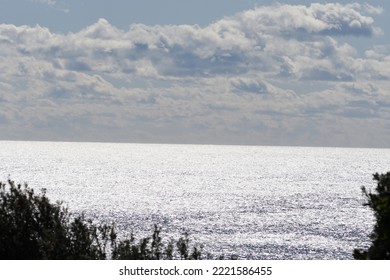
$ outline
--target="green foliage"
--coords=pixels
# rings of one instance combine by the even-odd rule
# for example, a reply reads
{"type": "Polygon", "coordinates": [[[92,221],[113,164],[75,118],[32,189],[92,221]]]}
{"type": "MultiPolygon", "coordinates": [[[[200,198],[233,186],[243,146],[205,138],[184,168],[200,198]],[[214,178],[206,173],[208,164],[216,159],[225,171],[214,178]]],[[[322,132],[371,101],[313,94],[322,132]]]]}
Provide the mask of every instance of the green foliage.
{"type": "Polygon", "coordinates": [[[106,258],[106,248],[109,233],[114,230],[111,226],[96,226],[82,215],[72,218],[67,209],[58,202],[53,204],[49,200],[46,195],[46,191],[43,189],[41,194],[35,194],[34,190],[25,185],[16,184],[12,181],[8,181],[8,185],[0,182],[0,259],[91,259],[93,260],[106,258]]]}
{"type": "Polygon", "coordinates": [[[164,244],[160,236],[161,228],[155,225],[154,231],[151,237],[144,238],[136,242],[133,235],[128,239],[119,242],[114,245],[112,256],[113,259],[122,260],[170,260],[174,259],[191,260],[202,260],[202,251],[195,245],[190,253],[191,248],[187,232],[176,243],[173,239],[164,244]],[[176,246],[177,252],[175,249],[175,242],[176,246]]]}
{"type": "Polygon", "coordinates": [[[89,260],[112,259],[130,260],[191,259],[197,260],[202,259],[202,250],[196,246],[191,249],[187,233],[177,241],[171,240],[165,244],[161,239],[161,228],[156,225],[152,236],[136,241],[132,234],[129,239],[118,241],[115,226],[106,224],[96,225],[91,220],[87,220],[83,214],[76,216],[70,214],[67,208],[63,207],[61,203],[51,203],[47,197],[44,189],[41,194],[36,194],[27,184],[21,185],[9,180],[6,184],[0,182],[0,259],[26,259],[30,260],[37,259],[48,259],[52,260],[59,259],[89,260]]]}
{"type": "Polygon", "coordinates": [[[383,174],[374,173],[374,180],[378,182],[374,193],[368,192],[364,186],[362,190],[367,199],[367,203],[365,205],[369,206],[374,212],[376,223],[372,234],[371,235],[372,245],[366,250],[355,249],[353,255],[355,259],[363,259],[390,260],[390,172],[383,174]]]}

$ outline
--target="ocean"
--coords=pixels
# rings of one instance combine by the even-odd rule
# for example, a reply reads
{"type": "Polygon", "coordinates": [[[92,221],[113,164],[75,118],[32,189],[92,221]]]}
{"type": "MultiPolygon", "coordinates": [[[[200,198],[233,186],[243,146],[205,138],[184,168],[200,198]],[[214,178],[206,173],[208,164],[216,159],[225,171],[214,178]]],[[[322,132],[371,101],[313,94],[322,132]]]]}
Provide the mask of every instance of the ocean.
{"type": "Polygon", "coordinates": [[[353,248],[366,248],[370,243],[369,237],[374,221],[372,210],[362,205],[365,201],[361,191],[363,185],[371,189],[376,188],[371,174],[390,171],[390,149],[372,149],[289,147],[138,144],[43,142],[0,141],[0,180],[4,182],[9,179],[19,183],[27,183],[36,190],[46,188],[48,197],[53,201],[62,200],[71,212],[82,213],[96,221],[115,222],[121,235],[128,236],[132,231],[137,239],[151,234],[155,223],[163,227],[162,236],[166,241],[188,231],[191,241],[204,245],[204,251],[215,255],[236,255],[241,259],[352,259],[353,248]]]}

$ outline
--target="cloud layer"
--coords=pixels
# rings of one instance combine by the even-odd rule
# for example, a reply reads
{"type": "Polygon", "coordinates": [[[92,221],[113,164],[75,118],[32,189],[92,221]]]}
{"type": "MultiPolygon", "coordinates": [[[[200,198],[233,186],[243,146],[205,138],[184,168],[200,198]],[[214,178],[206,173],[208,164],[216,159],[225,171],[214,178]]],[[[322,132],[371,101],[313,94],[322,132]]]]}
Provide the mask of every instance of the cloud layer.
{"type": "Polygon", "coordinates": [[[390,46],[378,46],[369,50],[362,56],[341,38],[357,37],[363,39],[384,34],[375,24],[373,16],[382,12],[380,8],[359,4],[313,4],[309,6],[278,5],[259,7],[224,18],[207,26],[179,25],[150,26],[139,24],[130,25],[127,30],[118,29],[103,18],[76,33],[58,34],[40,26],[28,27],[0,24],[0,127],[4,139],[33,139],[220,143],[320,145],[388,146],[390,142],[390,104],[389,100],[390,76],[390,46]]]}

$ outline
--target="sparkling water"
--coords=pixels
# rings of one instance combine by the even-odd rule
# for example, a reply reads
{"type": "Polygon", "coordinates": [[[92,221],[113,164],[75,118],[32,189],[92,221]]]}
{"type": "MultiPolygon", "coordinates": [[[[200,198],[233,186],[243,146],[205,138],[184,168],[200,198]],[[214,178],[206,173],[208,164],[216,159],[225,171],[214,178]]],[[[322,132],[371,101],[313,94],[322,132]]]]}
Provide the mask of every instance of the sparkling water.
{"type": "Polygon", "coordinates": [[[317,148],[297,147],[227,146],[91,143],[35,142],[20,142],[0,141],[0,180],[4,181],[9,178],[20,183],[26,182],[34,189],[46,188],[49,199],[63,201],[72,212],[83,213],[97,221],[116,222],[122,237],[134,232],[135,237],[144,237],[151,234],[155,223],[162,226],[165,240],[188,232],[192,241],[205,245],[203,250],[216,256],[236,254],[242,259],[351,259],[353,248],[367,248],[374,220],[370,209],[362,205],[365,201],[360,188],[363,184],[372,189],[376,186],[371,175],[376,172],[382,173],[390,170],[390,149],[317,148]]]}

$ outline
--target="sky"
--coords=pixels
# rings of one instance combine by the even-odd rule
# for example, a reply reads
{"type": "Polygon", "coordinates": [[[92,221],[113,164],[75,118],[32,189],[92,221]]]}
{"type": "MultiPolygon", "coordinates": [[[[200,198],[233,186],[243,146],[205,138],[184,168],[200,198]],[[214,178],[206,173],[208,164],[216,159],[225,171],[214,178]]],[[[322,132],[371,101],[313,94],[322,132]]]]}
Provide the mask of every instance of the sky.
{"type": "Polygon", "coordinates": [[[88,141],[111,142],[313,146],[390,148],[390,39],[388,27],[390,23],[390,1],[287,1],[225,0],[208,1],[158,0],[129,1],[123,0],[0,0],[0,140],[88,141]]]}

